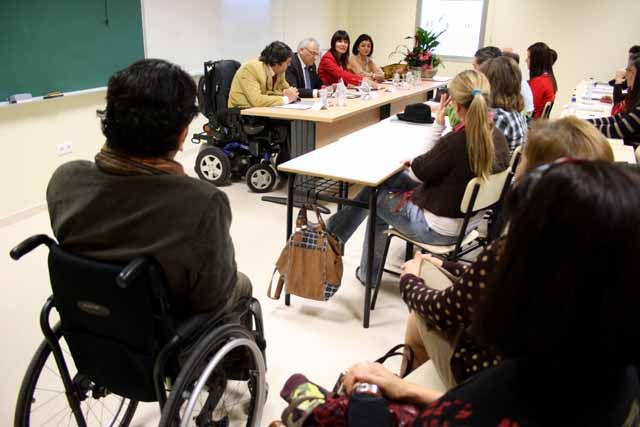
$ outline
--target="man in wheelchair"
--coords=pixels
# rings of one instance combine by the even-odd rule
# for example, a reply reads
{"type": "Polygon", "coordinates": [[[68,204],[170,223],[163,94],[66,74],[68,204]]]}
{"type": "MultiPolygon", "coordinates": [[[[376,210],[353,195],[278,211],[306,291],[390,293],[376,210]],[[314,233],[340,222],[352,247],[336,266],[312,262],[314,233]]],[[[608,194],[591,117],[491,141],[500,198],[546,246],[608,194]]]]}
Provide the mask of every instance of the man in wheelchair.
{"type": "Polygon", "coordinates": [[[28,367],[18,396],[14,424],[21,427],[75,422],[79,425],[129,426],[139,401],[157,401],[162,411],[160,426],[195,425],[199,427],[259,425],[266,394],[263,328],[259,302],[251,297],[251,282],[237,270],[230,233],[231,212],[227,196],[210,184],[186,176],[181,165],[173,159],[183,145],[189,125],[196,113],[196,88],[192,78],[176,65],[158,59],[142,60],[113,75],[108,84],[106,110],[99,112],[106,142],[93,161],[72,161],[57,168],[46,191],[52,228],[59,243],[44,235],[32,236],[9,253],[16,260],[43,243],[49,247],[48,267],[53,293],[41,310],[40,325],[45,338],[28,367]],[[61,321],[52,326],[49,315],[55,307],[61,321]],[[51,399],[51,393],[57,393],[67,399],[51,399]]]}
{"type": "Polygon", "coordinates": [[[179,67],[161,60],[143,60],[113,75],[108,84],[106,109],[100,113],[103,133],[107,140],[93,162],[81,160],[65,163],[54,172],[47,189],[47,199],[52,229],[61,246],[72,253],[105,261],[130,260],[142,254],[154,257],[164,269],[173,307],[179,317],[186,317],[195,313],[231,311],[241,297],[251,295],[251,283],[245,275],[237,271],[233,245],[229,232],[232,216],[227,195],[210,184],[186,176],[181,164],[173,159],[182,149],[190,123],[197,113],[195,104],[196,88],[192,78],[179,67]]]}

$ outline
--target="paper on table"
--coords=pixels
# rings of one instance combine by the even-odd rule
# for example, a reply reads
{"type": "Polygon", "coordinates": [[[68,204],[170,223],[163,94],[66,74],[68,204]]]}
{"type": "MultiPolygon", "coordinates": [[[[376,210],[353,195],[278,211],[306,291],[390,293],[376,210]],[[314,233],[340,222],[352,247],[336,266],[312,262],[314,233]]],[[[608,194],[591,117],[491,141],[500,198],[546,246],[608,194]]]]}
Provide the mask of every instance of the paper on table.
{"type": "Polygon", "coordinates": [[[290,104],[282,105],[278,106],[274,106],[275,108],[279,108],[297,110],[304,110],[311,109],[313,105],[302,103],[292,103],[290,104]]]}
{"type": "Polygon", "coordinates": [[[451,77],[445,76],[435,76],[429,79],[425,79],[430,81],[445,82],[451,80],[451,77]]]}

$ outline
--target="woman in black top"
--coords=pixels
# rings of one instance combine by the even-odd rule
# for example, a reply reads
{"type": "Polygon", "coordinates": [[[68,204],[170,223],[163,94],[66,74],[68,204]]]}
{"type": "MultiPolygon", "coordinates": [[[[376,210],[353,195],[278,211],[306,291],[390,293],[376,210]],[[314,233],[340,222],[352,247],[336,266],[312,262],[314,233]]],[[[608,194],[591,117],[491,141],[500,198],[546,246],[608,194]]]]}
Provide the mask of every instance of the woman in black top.
{"type": "Polygon", "coordinates": [[[598,128],[603,134],[609,138],[623,138],[625,145],[630,145],[635,147],[640,145],[640,73],[637,72],[640,68],[640,54],[630,57],[626,72],[628,91],[624,101],[624,105],[621,112],[609,117],[590,119],[588,121],[598,128]]]}

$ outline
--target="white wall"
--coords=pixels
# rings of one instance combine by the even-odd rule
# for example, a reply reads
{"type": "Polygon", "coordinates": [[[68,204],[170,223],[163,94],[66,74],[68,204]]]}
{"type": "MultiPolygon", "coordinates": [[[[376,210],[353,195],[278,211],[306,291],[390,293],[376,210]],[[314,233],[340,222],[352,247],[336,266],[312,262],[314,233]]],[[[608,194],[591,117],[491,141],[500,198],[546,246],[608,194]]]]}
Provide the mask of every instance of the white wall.
{"type": "MultiPolygon", "coordinates": [[[[47,183],[54,169],[61,163],[74,159],[92,159],[104,141],[95,111],[104,107],[105,90],[93,93],[38,102],[0,107],[0,140],[3,145],[3,166],[0,173],[0,192],[2,199],[0,206],[0,224],[10,216],[43,205],[47,183]],[[56,145],[71,142],[73,146],[73,154],[57,157],[56,145]]],[[[346,23],[344,2],[336,0],[274,0],[271,19],[278,24],[263,31],[272,32],[295,48],[299,40],[310,35],[317,37],[323,47],[327,44],[335,28],[346,23]]],[[[164,3],[165,9],[155,7],[156,14],[151,16],[149,7],[145,9],[145,19],[156,19],[155,38],[144,35],[151,42],[147,47],[147,56],[162,57],[174,61],[183,62],[189,57],[180,55],[173,44],[164,49],[158,34],[163,34],[196,50],[208,51],[209,47],[215,45],[214,40],[223,38],[221,26],[212,24],[209,30],[210,36],[193,40],[184,37],[190,32],[177,26],[175,22],[187,22],[190,16],[200,15],[208,4],[212,10],[222,10],[223,0],[188,0],[170,9],[175,2],[167,0],[152,0],[156,4],[164,3]]],[[[190,133],[201,130],[203,120],[202,116],[191,125],[190,133]]],[[[255,51],[245,51],[246,57],[256,57],[264,46],[260,45],[255,51]]],[[[195,72],[200,70],[202,64],[192,64],[195,72]]],[[[213,50],[207,59],[217,59],[213,50]]],[[[236,0],[224,0],[227,7],[236,0]]],[[[226,43],[233,48],[234,39],[226,43]]],[[[244,33],[251,35],[251,30],[243,29],[244,33]]],[[[193,147],[189,142],[185,147],[193,147]]],[[[261,0],[261,4],[269,2],[261,0]]]]}

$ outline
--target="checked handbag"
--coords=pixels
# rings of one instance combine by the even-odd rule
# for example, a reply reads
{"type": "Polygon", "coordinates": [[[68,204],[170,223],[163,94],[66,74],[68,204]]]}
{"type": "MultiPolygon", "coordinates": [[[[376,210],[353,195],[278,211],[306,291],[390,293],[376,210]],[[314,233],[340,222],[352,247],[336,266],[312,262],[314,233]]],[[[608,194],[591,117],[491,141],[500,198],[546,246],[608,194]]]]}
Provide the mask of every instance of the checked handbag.
{"type": "Polygon", "coordinates": [[[343,271],[342,256],[337,238],[328,232],[317,207],[313,207],[317,218],[317,224],[307,222],[307,206],[300,210],[296,222],[296,229],[289,239],[277,261],[268,291],[268,296],[273,299],[279,299],[283,288],[286,284],[286,291],[292,295],[315,300],[326,301],[336,293],[340,285],[343,271]],[[280,274],[274,295],[272,295],[272,283],[276,270],[280,274]]]}

